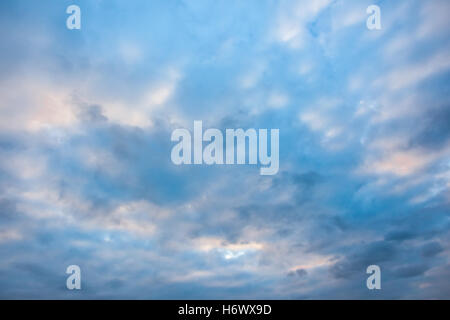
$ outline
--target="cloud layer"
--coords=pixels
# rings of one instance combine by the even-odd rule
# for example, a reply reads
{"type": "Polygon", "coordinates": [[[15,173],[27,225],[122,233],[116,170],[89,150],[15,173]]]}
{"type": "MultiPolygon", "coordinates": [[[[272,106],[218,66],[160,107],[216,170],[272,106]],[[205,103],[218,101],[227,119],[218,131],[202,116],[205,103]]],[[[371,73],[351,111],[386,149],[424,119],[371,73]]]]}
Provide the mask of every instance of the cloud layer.
{"type": "Polygon", "coordinates": [[[382,30],[372,32],[366,28],[366,8],[372,1],[180,1],[76,1],[82,12],[82,30],[67,30],[65,10],[73,1],[2,1],[0,3],[0,298],[98,298],[181,299],[185,298],[388,299],[450,298],[449,274],[450,266],[450,105],[448,85],[450,78],[450,22],[445,14],[449,9],[448,1],[374,1],[382,10],[382,30]],[[274,176],[260,176],[256,166],[174,166],[170,160],[172,129],[193,127],[193,120],[202,120],[205,128],[280,128],[280,172],[274,176]],[[73,264],[81,266],[83,290],[76,292],[65,289],[66,266],[73,264]],[[366,289],[366,267],[375,263],[382,269],[382,290],[374,292],[366,289]]]}

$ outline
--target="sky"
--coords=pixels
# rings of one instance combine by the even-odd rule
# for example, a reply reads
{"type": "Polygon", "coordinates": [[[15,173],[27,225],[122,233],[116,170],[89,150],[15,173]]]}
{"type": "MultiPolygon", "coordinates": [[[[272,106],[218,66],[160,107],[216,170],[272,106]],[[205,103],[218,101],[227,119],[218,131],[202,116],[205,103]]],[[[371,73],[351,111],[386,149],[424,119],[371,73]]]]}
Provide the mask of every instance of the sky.
{"type": "Polygon", "coordinates": [[[450,19],[450,2],[445,0],[424,1],[330,0],[302,1],[248,0],[168,0],[164,1],[86,0],[0,1],[0,299],[450,299],[450,19]],[[261,176],[256,165],[174,165],[171,160],[171,133],[178,128],[192,129],[194,120],[202,120],[204,128],[279,128],[279,172],[274,176],[261,176]],[[81,290],[66,289],[66,267],[77,264],[81,270],[81,290]],[[66,8],[74,3],[81,8],[81,30],[68,30],[66,8]],[[381,30],[368,30],[366,8],[373,3],[381,8],[381,30]],[[367,290],[368,265],[381,267],[381,290],[367,290]]]}

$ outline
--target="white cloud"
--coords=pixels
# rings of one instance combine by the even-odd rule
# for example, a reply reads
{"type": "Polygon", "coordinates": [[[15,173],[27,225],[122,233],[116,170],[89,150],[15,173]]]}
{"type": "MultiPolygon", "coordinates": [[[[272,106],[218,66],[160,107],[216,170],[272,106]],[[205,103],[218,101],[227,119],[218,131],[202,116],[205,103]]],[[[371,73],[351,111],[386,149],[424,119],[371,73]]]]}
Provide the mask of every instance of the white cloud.
{"type": "Polygon", "coordinates": [[[272,31],[276,41],[283,43],[292,48],[299,48],[303,46],[308,37],[307,23],[313,21],[320,12],[330,4],[331,0],[319,0],[315,1],[281,1],[278,12],[274,28],[272,31]]]}
{"type": "Polygon", "coordinates": [[[421,21],[417,33],[418,37],[423,38],[430,37],[436,34],[448,34],[450,31],[450,21],[448,17],[448,12],[450,12],[450,5],[449,1],[445,0],[437,0],[433,1],[426,1],[422,3],[423,6],[420,12],[421,21]]]}
{"type": "Polygon", "coordinates": [[[267,102],[269,107],[277,109],[280,108],[284,107],[289,103],[289,99],[287,95],[281,92],[277,91],[274,91],[270,93],[268,98],[268,102],[267,102]]]}
{"type": "Polygon", "coordinates": [[[23,237],[23,235],[17,230],[0,230],[0,243],[4,243],[5,242],[21,240],[23,237]]]}
{"type": "Polygon", "coordinates": [[[119,46],[118,50],[120,55],[125,62],[125,63],[130,64],[135,64],[141,61],[143,57],[143,53],[142,49],[140,45],[136,43],[127,41],[123,41],[119,46]]]}
{"type": "Polygon", "coordinates": [[[76,124],[76,117],[70,99],[71,90],[67,87],[56,85],[38,77],[31,76],[18,79],[10,79],[1,85],[0,92],[2,99],[0,103],[0,127],[4,129],[15,130],[25,130],[34,131],[45,128],[54,127],[68,127],[76,124]]]}
{"type": "Polygon", "coordinates": [[[413,86],[430,77],[446,70],[450,68],[449,50],[443,50],[435,54],[424,61],[417,62],[406,66],[399,67],[390,72],[386,75],[382,76],[375,81],[374,85],[384,87],[389,90],[393,91],[413,86]]]}
{"type": "MultiPolygon", "coordinates": [[[[404,150],[396,146],[395,142],[391,147],[381,150],[381,154],[369,153],[366,156],[366,160],[362,167],[359,170],[360,173],[381,175],[385,174],[389,174],[402,177],[403,176],[408,176],[419,173],[422,170],[435,161],[441,159],[444,155],[449,154],[450,146],[447,147],[441,150],[436,150],[432,151],[419,148],[408,149],[404,150]]],[[[387,145],[382,147],[389,147],[387,145]]]]}

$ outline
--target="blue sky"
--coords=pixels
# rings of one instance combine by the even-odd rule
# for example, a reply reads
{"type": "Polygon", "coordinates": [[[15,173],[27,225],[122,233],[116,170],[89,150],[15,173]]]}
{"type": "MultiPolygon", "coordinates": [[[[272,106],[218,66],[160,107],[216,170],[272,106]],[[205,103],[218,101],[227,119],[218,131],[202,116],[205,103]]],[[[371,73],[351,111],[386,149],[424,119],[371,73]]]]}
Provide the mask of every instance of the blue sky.
{"type": "Polygon", "coordinates": [[[297,1],[181,1],[101,1],[7,1],[0,4],[0,298],[24,298],[241,299],[420,299],[450,298],[450,218],[450,107],[449,94],[450,66],[449,1],[341,1],[337,0],[297,1]],[[280,170],[276,176],[261,176],[256,166],[175,166],[170,160],[172,130],[193,127],[193,120],[202,120],[204,128],[280,128],[280,170]],[[80,265],[82,276],[82,291],[68,291],[65,286],[67,265],[80,265]],[[369,291],[366,287],[366,267],[375,263],[382,269],[382,290],[369,291]],[[73,3],[81,6],[82,30],[67,30],[65,9],[73,3]],[[382,30],[367,30],[367,7],[374,3],[381,8],[382,30]]]}

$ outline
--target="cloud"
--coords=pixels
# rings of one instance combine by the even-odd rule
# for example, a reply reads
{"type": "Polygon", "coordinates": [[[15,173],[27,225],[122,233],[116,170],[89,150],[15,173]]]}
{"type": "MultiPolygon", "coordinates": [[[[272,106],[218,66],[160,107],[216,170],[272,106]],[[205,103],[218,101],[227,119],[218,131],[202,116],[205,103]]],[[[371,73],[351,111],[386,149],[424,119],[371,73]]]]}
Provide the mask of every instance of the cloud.
{"type": "Polygon", "coordinates": [[[431,242],[426,244],[425,244],[422,249],[422,255],[425,257],[431,257],[436,255],[440,253],[444,250],[441,245],[437,242],[431,242]]]}
{"type": "Polygon", "coordinates": [[[394,271],[394,274],[400,278],[406,278],[415,277],[421,275],[423,275],[428,269],[428,267],[424,265],[418,264],[420,265],[413,265],[405,266],[401,267],[394,271]]]}
{"type": "Polygon", "coordinates": [[[284,1],[280,4],[280,8],[278,12],[273,32],[276,40],[287,45],[288,47],[295,48],[300,48],[309,38],[307,24],[315,19],[315,18],[323,9],[329,5],[330,1],[328,0],[320,0],[312,2],[306,2],[296,1],[294,2],[284,1]]]}
{"type": "Polygon", "coordinates": [[[380,264],[383,284],[377,298],[393,299],[448,298],[449,286],[441,280],[448,278],[450,182],[448,109],[448,30],[445,15],[446,2],[382,2],[382,31],[373,33],[365,28],[366,5],[359,1],[161,2],[79,1],[84,13],[93,18],[76,33],[63,28],[64,5],[47,2],[32,4],[24,1],[2,2],[0,25],[4,31],[1,43],[0,64],[4,70],[0,82],[0,298],[134,299],[240,299],[374,299],[365,286],[367,265],[380,264]],[[276,176],[262,177],[255,166],[175,166],[170,160],[170,133],[178,127],[190,128],[194,120],[201,120],[210,128],[280,128],[280,171],[276,176]],[[81,265],[84,290],[70,293],[65,287],[67,265],[81,265]]]}
{"type": "Polygon", "coordinates": [[[388,75],[376,80],[375,85],[386,85],[389,90],[397,90],[416,85],[422,81],[438,73],[444,72],[450,67],[450,63],[448,57],[448,53],[444,48],[444,52],[440,52],[428,58],[427,60],[401,67],[396,70],[390,72],[388,75]]]}

